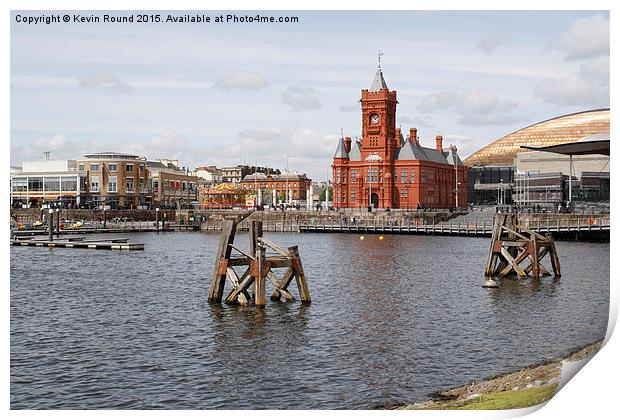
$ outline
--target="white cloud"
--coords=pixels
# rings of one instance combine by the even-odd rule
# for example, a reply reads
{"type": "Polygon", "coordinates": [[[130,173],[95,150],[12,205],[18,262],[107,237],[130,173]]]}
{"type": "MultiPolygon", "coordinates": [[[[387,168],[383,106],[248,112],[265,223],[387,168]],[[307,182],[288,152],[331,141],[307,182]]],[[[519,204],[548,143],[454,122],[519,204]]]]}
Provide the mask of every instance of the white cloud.
{"type": "Polygon", "coordinates": [[[283,104],[291,106],[293,112],[308,111],[320,109],[322,105],[318,98],[313,95],[314,89],[310,88],[294,87],[288,87],[282,94],[281,100],[283,104]]]}
{"type": "Polygon", "coordinates": [[[424,115],[424,116],[412,118],[405,116],[397,116],[397,124],[403,123],[404,124],[409,125],[413,127],[433,127],[432,116],[428,115],[424,115]]]}
{"type": "Polygon", "coordinates": [[[35,140],[30,144],[19,147],[11,147],[11,163],[19,165],[24,161],[39,160],[44,160],[44,152],[50,151],[50,159],[75,159],[74,153],[76,145],[68,139],[65,133],[58,133],[50,137],[42,137],[35,140]]]}
{"type": "Polygon", "coordinates": [[[504,46],[508,46],[512,44],[512,42],[509,36],[500,32],[489,35],[481,40],[474,48],[474,50],[478,50],[490,55],[494,53],[499,47],[504,46]]]}
{"type": "Polygon", "coordinates": [[[81,77],[79,79],[79,86],[86,88],[95,88],[100,87],[113,94],[120,94],[129,93],[133,88],[120,80],[118,76],[108,73],[97,73],[97,74],[81,77]]]}
{"type": "Polygon", "coordinates": [[[517,107],[517,103],[510,101],[500,99],[496,94],[487,92],[475,91],[469,92],[444,92],[428,95],[418,104],[417,109],[422,112],[456,112],[459,116],[458,123],[464,125],[493,125],[510,124],[522,120],[522,117],[510,114],[517,107]]]}
{"type": "Polygon", "coordinates": [[[590,17],[582,18],[575,21],[562,36],[562,49],[567,55],[567,59],[581,59],[594,57],[609,54],[610,46],[610,22],[608,16],[600,15],[596,15],[590,17]]]}
{"type": "Polygon", "coordinates": [[[228,74],[214,84],[214,87],[226,90],[234,89],[257,90],[265,88],[270,85],[264,77],[256,73],[244,71],[235,71],[228,74]]]}
{"type": "Polygon", "coordinates": [[[579,72],[584,79],[601,86],[609,86],[610,82],[610,56],[604,56],[602,57],[598,57],[586,62],[582,63],[579,72]]]}
{"type": "Polygon", "coordinates": [[[491,113],[489,114],[472,114],[464,115],[459,118],[457,122],[462,125],[473,126],[509,125],[526,119],[520,115],[503,114],[491,113]]]}
{"type": "Polygon", "coordinates": [[[560,79],[545,79],[536,86],[534,90],[534,96],[541,98],[545,102],[561,106],[580,106],[588,108],[606,106],[609,104],[609,89],[597,86],[578,72],[570,75],[569,77],[560,79]]]}
{"type": "Polygon", "coordinates": [[[360,103],[356,101],[355,103],[348,104],[344,104],[339,107],[340,111],[345,112],[350,112],[359,111],[361,108],[360,103]]]}
{"type": "Polygon", "coordinates": [[[283,140],[286,137],[287,133],[280,129],[274,128],[270,128],[268,129],[251,129],[240,131],[239,136],[243,139],[250,139],[259,142],[271,142],[283,140]]]}
{"type": "Polygon", "coordinates": [[[173,130],[165,130],[153,138],[147,145],[147,149],[151,154],[156,153],[161,158],[187,158],[186,153],[187,155],[188,149],[187,142],[183,139],[173,130]]]}

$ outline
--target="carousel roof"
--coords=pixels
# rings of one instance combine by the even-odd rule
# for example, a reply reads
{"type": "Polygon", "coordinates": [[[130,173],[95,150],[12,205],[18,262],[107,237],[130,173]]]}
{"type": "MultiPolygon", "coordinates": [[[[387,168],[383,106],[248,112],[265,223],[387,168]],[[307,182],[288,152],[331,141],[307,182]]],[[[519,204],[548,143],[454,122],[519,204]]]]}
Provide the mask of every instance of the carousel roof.
{"type": "Polygon", "coordinates": [[[206,190],[206,194],[229,194],[233,195],[244,194],[246,192],[237,188],[233,185],[229,183],[221,183],[214,187],[209,188],[206,190]]]}

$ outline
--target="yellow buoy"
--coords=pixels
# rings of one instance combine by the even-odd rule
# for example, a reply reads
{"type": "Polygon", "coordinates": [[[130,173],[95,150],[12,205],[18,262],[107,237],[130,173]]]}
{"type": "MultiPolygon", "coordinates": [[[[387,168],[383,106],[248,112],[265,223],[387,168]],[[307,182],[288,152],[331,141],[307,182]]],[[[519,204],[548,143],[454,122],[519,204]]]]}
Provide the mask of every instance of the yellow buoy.
{"type": "Polygon", "coordinates": [[[384,238],[383,236],[379,236],[379,238],[377,238],[381,241],[385,239],[384,238]]]}
{"type": "Polygon", "coordinates": [[[360,238],[358,239],[363,240],[366,238],[363,236],[364,235],[360,236],[360,238]]]}

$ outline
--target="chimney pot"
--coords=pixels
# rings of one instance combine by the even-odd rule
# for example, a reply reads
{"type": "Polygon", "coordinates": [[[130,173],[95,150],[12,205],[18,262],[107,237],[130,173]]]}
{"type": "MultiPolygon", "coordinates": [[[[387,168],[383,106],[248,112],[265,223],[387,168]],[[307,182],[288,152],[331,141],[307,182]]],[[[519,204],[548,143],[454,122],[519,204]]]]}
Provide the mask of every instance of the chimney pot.
{"type": "Polygon", "coordinates": [[[417,145],[419,145],[419,143],[417,135],[417,128],[410,128],[410,139],[417,145]]]}
{"type": "Polygon", "coordinates": [[[443,138],[442,135],[437,135],[436,138],[436,150],[442,153],[443,151],[442,142],[443,138]]]}
{"type": "Polygon", "coordinates": [[[352,140],[350,136],[349,138],[348,136],[344,138],[345,148],[348,154],[349,152],[350,154],[351,148],[352,140]]]}

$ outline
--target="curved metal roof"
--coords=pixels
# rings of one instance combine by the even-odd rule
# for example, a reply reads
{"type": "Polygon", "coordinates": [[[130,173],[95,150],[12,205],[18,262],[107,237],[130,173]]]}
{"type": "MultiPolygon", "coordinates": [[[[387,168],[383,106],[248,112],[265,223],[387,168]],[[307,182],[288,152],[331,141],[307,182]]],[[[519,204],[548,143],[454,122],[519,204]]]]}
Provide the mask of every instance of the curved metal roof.
{"type": "Polygon", "coordinates": [[[514,159],[522,146],[546,147],[559,144],[576,142],[587,136],[595,134],[609,132],[610,128],[610,109],[606,108],[593,110],[570,114],[546,120],[526,127],[509,134],[491,143],[469,156],[464,162],[466,166],[487,165],[509,165],[513,164],[514,159]]]}

